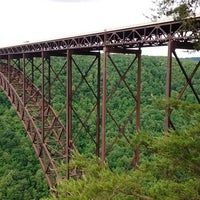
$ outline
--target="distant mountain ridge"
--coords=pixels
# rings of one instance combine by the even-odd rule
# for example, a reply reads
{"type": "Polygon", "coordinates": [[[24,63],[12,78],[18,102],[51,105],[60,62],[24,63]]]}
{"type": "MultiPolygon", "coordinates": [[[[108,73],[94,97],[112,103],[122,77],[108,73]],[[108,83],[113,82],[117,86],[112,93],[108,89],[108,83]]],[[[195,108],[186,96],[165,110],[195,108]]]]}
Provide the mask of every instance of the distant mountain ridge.
{"type": "Polygon", "coordinates": [[[187,59],[195,61],[200,61],[200,57],[190,57],[188,58],[184,58],[187,59]]]}

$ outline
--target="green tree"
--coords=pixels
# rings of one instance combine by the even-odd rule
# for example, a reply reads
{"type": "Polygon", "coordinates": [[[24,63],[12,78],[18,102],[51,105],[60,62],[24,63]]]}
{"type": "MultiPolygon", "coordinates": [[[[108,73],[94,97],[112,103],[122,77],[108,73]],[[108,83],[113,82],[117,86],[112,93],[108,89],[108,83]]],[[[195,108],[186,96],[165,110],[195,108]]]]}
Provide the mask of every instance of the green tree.
{"type": "Polygon", "coordinates": [[[7,199],[11,200],[18,199],[34,199],[38,200],[42,197],[47,196],[49,192],[45,178],[35,154],[30,142],[24,131],[23,127],[19,119],[14,110],[10,105],[4,95],[0,94],[1,109],[0,116],[0,154],[0,199],[7,199]]]}
{"type": "Polygon", "coordinates": [[[189,17],[193,17],[196,16],[198,7],[199,9],[200,4],[200,0],[160,0],[155,2],[157,6],[156,5],[156,9],[153,9],[156,11],[156,15],[153,15],[159,18],[163,16],[172,16],[177,19],[181,19],[189,17]]]}
{"type": "Polygon", "coordinates": [[[138,170],[127,173],[117,173],[110,170],[108,166],[104,167],[101,167],[100,162],[97,158],[87,159],[76,153],[70,165],[71,169],[76,169],[77,173],[82,176],[79,179],[73,178],[61,181],[58,185],[57,190],[58,197],[50,197],[43,200],[65,199],[74,200],[86,200],[90,199],[97,200],[103,199],[108,200],[108,199],[119,200],[123,199],[132,200],[172,200],[196,200],[200,199],[200,184],[199,180],[200,176],[200,160],[198,156],[200,152],[199,135],[199,126],[196,126],[196,128],[185,132],[173,132],[168,136],[159,136],[153,137],[145,133],[140,133],[132,139],[133,145],[140,145],[143,155],[143,161],[138,170]]]}
{"type": "Polygon", "coordinates": [[[182,28],[188,30],[186,29],[192,30],[195,35],[195,36],[197,39],[194,44],[195,49],[199,50],[200,48],[200,33],[199,31],[200,23],[195,20],[190,20],[192,19],[195,17],[196,17],[198,10],[200,6],[200,0],[157,0],[159,1],[155,1],[155,8],[151,10],[153,10],[153,12],[152,19],[155,20],[162,18],[163,16],[166,17],[171,17],[176,20],[182,20],[184,25],[184,28],[182,28]]]}
{"type": "MultiPolygon", "coordinates": [[[[112,171],[108,166],[102,167],[98,158],[86,158],[82,155],[78,154],[74,154],[71,162],[69,168],[74,171],[79,178],[73,178],[59,182],[56,189],[58,196],[56,197],[49,197],[48,200],[61,199],[79,199],[83,200],[94,199],[94,200],[103,199],[107,200],[110,199],[118,200],[122,199],[147,200],[183,200],[196,200],[200,199],[200,159],[199,155],[200,151],[200,145],[199,134],[200,126],[199,122],[193,123],[193,126],[183,130],[170,131],[169,135],[165,135],[143,132],[132,136],[131,142],[130,146],[134,149],[136,146],[140,146],[141,162],[139,169],[135,171],[128,171],[128,173],[112,171]]],[[[173,109],[181,109],[193,118],[199,112],[200,108],[199,104],[190,104],[183,102],[172,100],[166,105],[173,109]]],[[[165,107],[166,102],[159,102],[165,107]]],[[[66,166],[60,169],[66,170],[66,166]]]]}

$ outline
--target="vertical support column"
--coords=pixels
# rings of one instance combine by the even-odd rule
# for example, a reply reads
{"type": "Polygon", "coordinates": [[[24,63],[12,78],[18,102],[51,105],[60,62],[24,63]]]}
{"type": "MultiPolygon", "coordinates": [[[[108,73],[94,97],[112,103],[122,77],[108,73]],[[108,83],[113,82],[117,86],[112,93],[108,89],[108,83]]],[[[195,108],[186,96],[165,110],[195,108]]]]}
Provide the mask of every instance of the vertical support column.
{"type": "MultiPolygon", "coordinates": [[[[166,101],[170,101],[169,100],[171,96],[171,83],[172,67],[172,56],[173,46],[173,42],[170,40],[168,43],[168,52],[167,63],[167,67],[166,84],[166,101]]],[[[170,123],[170,108],[166,108],[165,114],[165,118],[164,131],[167,133],[169,129],[170,123]]]]}
{"type": "MultiPolygon", "coordinates": [[[[71,50],[67,50],[67,78],[66,76],[67,82],[66,94],[67,96],[66,113],[67,114],[66,119],[66,160],[67,164],[69,164],[70,158],[70,151],[72,136],[72,52],[71,50]]],[[[68,168],[66,175],[66,176],[68,180],[70,176],[69,174],[69,170],[68,168]]]]}
{"type": "Polygon", "coordinates": [[[51,58],[49,55],[48,60],[48,103],[51,104],[51,58]]]}
{"type": "MultiPolygon", "coordinates": [[[[31,57],[31,79],[32,83],[36,84],[33,82],[35,82],[34,69],[35,71],[34,66],[34,57],[31,57]]],[[[31,92],[32,94],[33,89],[31,92]]],[[[33,88],[33,85],[32,86],[33,88]]]]}
{"type": "Polygon", "coordinates": [[[106,81],[107,77],[107,57],[108,51],[107,47],[104,47],[103,50],[104,55],[103,62],[103,86],[102,90],[103,88],[102,99],[102,165],[106,164],[105,163],[106,155],[106,99],[107,87],[106,89],[107,82],[106,84],[107,80],[106,81]]]}
{"type": "Polygon", "coordinates": [[[31,78],[33,84],[34,82],[34,58],[32,56],[31,61],[31,78]]]}
{"type": "Polygon", "coordinates": [[[42,116],[42,121],[41,130],[42,140],[44,143],[44,137],[45,137],[44,133],[45,134],[44,130],[45,118],[44,114],[45,106],[44,99],[45,101],[45,86],[44,88],[45,82],[45,54],[44,52],[41,53],[42,55],[41,54],[42,58],[42,71],[41,69],[42,75],[42,108],[41,112],[42,116]]]}
{"type": "Polygon", "coordinates": [[[25,77],[26,73],[26,58],[24,53],[23,56],[23,98],[24,108],[26,104],[26,81],[25,77]]]}
{"type": "Polygon", "coordinates": [[[137,78],[137,95],[136,110],[136,131],[137,133],[140,129],[140,104],[141,88],[141,50],[137,55],[138,59],[138,63],[137,78]]]}
{"type": "Polygon", "coordinates": [[[9,53],[8,57],[7,62],[8,69],[7,67],[7,73],[8,81],[11,82],[11,71],[10,66],[11,68],[10,64],[11,66],[11,56],[9,53]]]}
{"type": "MultiPolygon", "coordinates": [[[[140,50],[138,54],[137,52],[138,62],[137,79],[137,93],[136,110],[136,133],[137,135],[140,129],[140,104],[141,88],[141,52],[140,50]]],[[[138,169],[139,163],[139,147],[137,147],[139,146],[135,147],[134,152],[134,168],[135,170],[138,169]]]]}
{"type": "Polygon", "coordinates": [[[101,73],[100,64],[101,66],[100,59],[100,52],[97,56],[98,61],[97,72],[97,112],[96,116],[97,114],[96,119],[96,156],[100,157],[98,156],[100,156],[100,151],[99,153],[100,147],[100,77],[101,73]]]}

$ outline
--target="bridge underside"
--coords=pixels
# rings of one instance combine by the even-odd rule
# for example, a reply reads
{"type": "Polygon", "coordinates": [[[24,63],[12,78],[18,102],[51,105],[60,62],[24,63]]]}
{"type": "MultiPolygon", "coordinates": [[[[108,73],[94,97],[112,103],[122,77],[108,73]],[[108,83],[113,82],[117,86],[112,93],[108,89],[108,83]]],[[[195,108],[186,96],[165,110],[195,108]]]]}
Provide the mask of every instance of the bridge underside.
{"type": "MultiPolygon", "coordinates": [[[[124,153],[128,155],[125,165],[125,170],[132,168],[137,169],[139,162],[139,147],[133,149],[130,141],[133,134],[138,134],[141,127],[140,123],[141,81],[142,77],[141,72],[142,67],[141,60],[141,50],[144,45],[137,41],[137,46],[135,40],[127,39],[128,34],[134,38],[133,33],[137,34],[137,38],[141,37],[145,41],[141,34],[154,34],[146,40],[150,46],[163,45],[168,46],[166,77],[166,98],[170,99],[172,90],[172,56],[174,56],[186,81],[176,97],[179,101],[189,86],[198,103],[200,103],[199,95],[192,83],[192,79],[200,66],[200,62],[195,66],[193,71],[188,74],[177,55],[175,50],[178,48],[185,49],[193,49],[191,42],[186,40],[191,37],[187,34],[180,35],[178,31],[174,35],[181,38],[179,42],[164,37],[168,24],[158,26],[150,31],[151,27],[145,27],[146,32],[135,29],[131,31],[120,30],[126,35],[126,42],[121,42],[122,35],[116,31],[107,35],[113,43],[103,44],[105,37],[100,34],[92,39],[92,36],[65,40],[66,46],[70,40],[71,48],[65,47],[58,49],[52,45],[48,47],[47,43],[27,46],[16,47],[0,50],[0,87],[5,92],[15,109],[24,125],[26,131],[36,153],[48,182],[50,188],[54,187],[57,180],[64,177],[67,178],[77,175],[75,171],[69,171],[67,168],[65,175],[58,170],[61,163],[69,163],[71,158],[72,151],[84,152],[88,156],[94,154],[100,157],[104,166],[105,161],[109,163],[110,156],[115,148],[121,148],[125,145],[127,148],[124,153]],[[117,61],[117,54],[129,56],[126,63],[121,63],[117,61]],[[123,91],[126,97],[119,102],[116,97],[123,91]],[[93,41],[97,46],[87,47],[87,44],[93,41]],[[116,82],[112,82],[112,76],[118,77],[116,82]],[[125,110],[126,103],[132,110],[125,110]],[[75,48],[78,42],[84,45],[75,48]],[[39,49],[45,44],[45,48],[39,49]],[[115,104],[115,108],[110,106],[115,104]]],[[[177,128],[171,117],[174,111],[170,108],[166,108],[165,117],[163,124],[166,132],[171,128],[177,128]]],[[[180,30],[176,23],[176,29],[180,30]]],[[[55,45],[59,42],[55,40],[55,45]]]]}

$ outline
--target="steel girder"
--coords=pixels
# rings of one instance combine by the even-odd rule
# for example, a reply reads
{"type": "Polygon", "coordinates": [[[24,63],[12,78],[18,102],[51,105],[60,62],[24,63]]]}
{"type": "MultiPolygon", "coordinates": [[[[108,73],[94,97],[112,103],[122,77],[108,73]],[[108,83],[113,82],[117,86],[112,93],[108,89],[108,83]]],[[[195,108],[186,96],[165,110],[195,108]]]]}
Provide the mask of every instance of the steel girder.
{"type": "Polygon", "coordinates": [[[30,43],[14,46],[2,48],[0,50],[0,56],[3,57],[9,54],[14,54],[17,56],[23,53],[33,53],[37,54],[43,51],[53,51],[57,54],[60,54],[68,49],[100,49],[102,50],[104,46],[116,46],[134,48],[143,47],[160,46],[167,45],[168,41],[171,39],[175,41],[180,41],[184,43],[192,44],[197,37],[199,37],[199,30],[200,17],[197,17],[191,20],[198,25],[195,31],[188,30],[188,26],[186,29],[184,22],[178,21],[170,21],[158,23],[154,23],[145,25],[129,27],[123,29],[113,30],[107,30],[103,32],[77,36],[40,42],[34,43],[30,43]]]}
{"type": "MultiPolygon", "coordinates": [[[[139,162],[139,148],[132,149],[130,143],[130,134],[137,134],[140,128],[140,95],[141,73],[141,51],[137,50],[105,47],[104,46],[102,72],[100,61],[100,52],[81,51],[69,50],[64,54],[65,58],[60,61],[59,66],[52,62],[52,54],[47,52],[42,52],[38,61],[32,54],[27,54],[17,57],[9,55],[0,66],[0,85],[16,110],[24,126],[38,158],[40,162],[50,188],[54,187],[57,179],[77,175],[71,173],[67,168],[65,175],[61,174],[56,170],[61,162],[69,163],[71,156],[71,151],[76,150],[76,143],[81,141],[82,137],[86,137],[86,142],[94,147],[89,152],[101,157],[102,163],[109,162],[109,156],[113,150],[121,141],[130,147],[129,152],[129,163],[126,163],[128,170],[132,164],[136,170],[139,162]],[[116,115],[115,111],[110,106],[114,100],[119,88],[125,89],[133,109],[125,112],[118,101],[116,107],[123,115],[123,117],[116,115]],[[55,111],[53,108],[53,88],[58,92],[58,83],[63,95],[63,90],[66,98],[61,107],[55,111]],[[125,54],[134,55],[127,66],[119,66],[113,56],[117,54],[125,54]],[[85,106],[84,95],[93,98],[93,104],[82,110],[78,109],[77,105],[80,106],[82,101],[85,106]],[[81,61],[79,61],[81,54],[84,58],[90,56],[88,65],[83,66],[81,61]],[[116,83],[110,85],[110,77],[113,73],[120,78],[116,83]],[[107,125],[108,121],[114,125],[115,129],[110,131],[107,125]],[[60,77],[62,73],[66,75],[66,85],[60,77]],[[90,71],[96,70],[96,77],[90,77],[90,71]],[[126,77],[133,76],[133,83],[127,82],[126,77]],[[61,115],[66,115],[66,121],[62,123],[60,119],[61,115]],[[92,118],[94,126],[91,130],[89,122],[92,118]],[[107,134],[112,134],[111,140],[107,141],[107,134]],[[78,121],[77,125],[72,124],[74,121],[78,121]],[[78,74],[79,78],[73,79],[78,74]],[[83,95],[82,91],[87,91],[83,95]],[[74,81],[79,80],[79,82],[74,81]]],[[[198,63],[190,75],[187,75],[175,51],[179,46],[178,42],[170,41],[168,48],[168,55],[166,97],[171,98],[172,66],[172,53],[173,53],[186,80],[185,84],[181,90],[177,98],[180,99],[189,85],[191,89],[199,103],[199,97],[191,81],[200,64],[198,63]]],[[[165,131],[174,125],[170,119],[173,110],[166,110],[165,131]]],[[[77,149],[81,152],[83,149],[77,149]]]]}
{"type": "MultiPolygon", "coordinates": [[[[195,68],[189,71],[191,72],[187,72],[186,68],[183,65],[176,52],[176,49],[180,49],[184,48],[186,49],[188,48],[187,44],[185,47],[184,45],[178,42],[175,42],[171,40],[171,41],[168,42],[168,49],[167,66],[166,85],[166,101],[169,101],[171,97],[172,90],[172,86],[173,72],[172,74],[173,67],[172,56],[174,56],[176,62],[180,68],[180,72],[181,72],[183,76],[182,78],[185,79],[185,83],[184,83],[182,88],[178,92],[177,90],[178,94],[176,97],[177,100],[181,100],[181,99],[188,88],[190,88],[191,91],[194,96],[194,100],[195,99],[197,103],[200,103],[199,92],[195,87],[192,81],[200,66],[200,61],[193,67],[195,68]]],[[[170,128],[176,129],[176,125],[174,124],[172,118],[171,120],[171,116],[173,113],[173,109],[170,108],[166,108],[165,115],[165,120],[164,129],[167,134],[170,128]]]]}
{"type": "MultiPolygon", "coordinates": [[[[101,149],[102,153],[102,162],[103,166],[106,161],[109,162],[109,154],[111,154],[114,147],[118,145],[120,141],[126,144],[129,149],[129,154],[132,150],[133,157],[129,155],[129,162],[126,167],[128,170],[132,164],[136,170],[139,163],[139,148],[137,147],[133,150],[130,146],[130,139],[131,135],[139,133],[140,127],[140,98],[141,76],[141,50],[127,50],[123,49],[104,47],[104,56],[102,78],[103,80],[102,87],[102,145],[101,149]],[[129,54],[133,56],[130,60],[128,66],[120,66],[116,63],[114,57],[113,59],[112,54],[129,54]],[[129,95],[123,100],[126,105],[133,108],[130,110],[126,110],[126,108],[122,106],[123,102],[119,102],[119,98],[117,94],[119,88],[127,92],[125,93],[129,95]],[[112,80],[108,77],[116,72],[115,76],[119,76],[119,80],[115,83],[108,84],[112,80]],[[114,130],[110,130],[107,126],[109,120],[116,128],[114,130]],[[109,106],[109,102],[114,101],[115,108],[109,106]],[[132,82],[128,82],[127,77],[132,75],[132,82]],[[108,142],[107,135],[110,134],[111,141],[108,142]],[[123,112],[123,117],[118,116],[119,109],[121,114],[123,112]],[[110,70],[112,66],[113,70],[110,70]],[[120,69],[123,68],[123,70],[120,69]]],[[[123,101],[121,98],[120,101],[123,101]]]]}
{"type": "MultiPolygon", "coordinates": [[[[71,155],[72,145],[76,146],[80,146],[80,141],[82,141],[82,148],[76,148],[79,152],[100,155],[100,52],[89,52],[85,53],[77,51],[67,50],[67,83],[66,92],[67,96],[66,111],[67,111],[66,124],[67,136],[66,134],[67,146],[67,162],[69,163],[71,155]],[[79,61],[80,58],[85,59],[86,56],[88,61],[87,65],[83,65],[82,61],[79,61]],[[91,77],[91,71],[95,72],[96,76],[91,77]],[[87,99],[92,100],[88,105],[87,99]],[[74,124],[75,120],[78,123],[74,124]],[[85,55],[81,57],[81,55],[85,55]],[[75,79],[72,77],[76,77],[75,79]]],[[[70,176],[70,172],[68,170],[68,177],[70,176]]]]}
{"type": "MultiPolygon", "coordinates": [[[[193,43],[196,39],[196,33],[199,33],[199,28],[194,32],[184,29],[183,23],[172,21],[103,32],[80,36],[30,44],[25,44],[13,47],[0,48],[0,58],[5,61],[0,66],[0,85],[16,110],[23,124],[42,167],[50,188],[54,187],[57,179],[64,177],[68,178],[72,175],[68,169],[64,175],[59,173],[56,169],[62,161],[69,163],[71,156],[71,151],[76,149],[75,145],[85,137],[86,141],[93,147],[86,152],[93,153],[102,158],[102,164],[109,160],[109,156],[113,150],[121,141],[130,147],[130,134],[138,133],[140,128],[140,94],[141,72],[141,54],[140,47],[161,46],[168,45],[168,57],[166,85],[166,96],[169,100],[171,96],[172,70],[172,54],[174,55],[186,80],[185,84],[176,98],[180,99],[189,85],[199,103],[199,97],[191,81],[200,64],[197,65],[190,75],[187,74],[178,57],[175,51],[176,48],[193,48],[193,43]],[[121,103],[116,103],[114,110],[110,106],[115,99],[119,88],[122,88],[128,95],[129,102],[132,106],[132,111],[125,111],[121,103]],[[127,67],[118,66],[113,56],[116,54],[129,54],[133,56],[127,67]],[[90,62],[86,67],[81,63],[79,55],[90,56],[90,62]],[[54,100],[54,91],[67,97],[63,100],[54,100]],[[110,83],[110,77],[113,73],[120,79],[115,83],[110,83]],[[57,61],[61,56],[65,58],[57,65],[52,61],[51,57],[56,57],[57,61]],[[84,96],[91,96],[93,104],[89,105],[84,100],[84,96]],[[54,110],[53,106],[56,101],[62,101],[62,105],[54,110]],[[103,51],[103,63],[101,72],[100,55],[99,49],[103,51]],[[128,75],[133,77],[133,83],[128,83],[126,78],[128,75]],[[90,77],[90,71],[96,70],[96,77],[90,77]],[[109,131],[108,122],[114,125],[115,129],[109,131]],[[113,112],[116,109],[123,113],[123,117],[113,112]],[[66,75],[66,80],[64,81],[60,78],[62,73],[66,75]],[[111,134],[111,140],[107,141],[107,134],[111,134]],[[88,105],[80,110],[77,106],[88,105]],[[73,124],[74,121],[78,121],[78,124],[73,124]],[[65,116],[64,121],[59,120],[65,116]],[[77,73],[79,78],[74,78],[77,73]],[[96,126],[91,126],[90,121],[96,126]],[[85,91],[84,95],[80,91],[85,91]],[[113,71],[109,71],[111,67],[113,71]]],[[[137,169],[139,161],[139,148],[137,147],[128,151],[130,161],[127,165],[127,169],[132,165],[137,169]]],[[[172,110],[167,108],[165,118],[165,131],[169,130],[170,126],[175,127],[172,122],[171,118],[172,110]]],[[[81,151],[88,148],[86,143],[84,149],[77,149],[81,151]]],[[[200,18],[198,17],[195,22],[199,23],[200,18]]]]}
{"type": "MultiPolygon", "coordinates": [[[[69,163],[71,156],[71,151],[76,149],[76,143],[82,141],[82,137],[86,137],[86,150],[89,143],[92,147],[90,154],[102,155],[102,163],[104,163],[107,157],[122,135],[127,143],[130,142],[125,130],[134,116],[135,118],[135,125],[131,125],[134,132],[138,132],[140,127],[140,102],[141,56],[140,50],[124,50],[116,48],[115,49],[105,48],[104,57],[103,78],[102,83],[103,93],[101,97],[101,84],[100,52],[84,52],[68,50],[65,55],[67,57],[61,65],[54,67],[49,54],[44,52],[41,53],[41,58],[37,59],[29,54],[24,54],[18,58],[10,56],[1,65],[1,87],[7,95],[17,112],[23,124],[40,162],[50,188],[55,187],[56,179],[63,178],[63,174],[59,174],[57,169],[62,161],[69,163]],[[118,121],[108,106],[118,88],[122,83],[130,95],[130,98],[134,108],[127,115],[122,123],[118,121]],[[60,110],[53,110],[53,105],[54,99],[52,98],[54,85],[55,85],[55,90],[59,82],[61,91],[66,91],[66,100],[60,110]],[[118,83],[107,93],[107,81],[105,77],[107,73],[105,70],[108,64],[107,58],[119,77],[118,83]],[[134,55],[124,72],[119,71],[121,66],[117,66],[111,55],[112,53],[129,54],[134,55]],[[116,132],[110,144],[106,143],[106,117],[107,113],[116,126],[116,132]],[[131,88],[125,79],[133,68],[136,68],[136,73],[132,72],[132,76],[135,73],[136,77],[136,88],[131,88]],[[82,110],[78,109],[82,101],[85,106],[84,97],[92,99],[93,104],[82,110]],[[80,55],[89,56],[89,62],[87,66],[83,66],[79,61],[80,55]],[[66,84],[59,78],[62,72],[67,76],[66,84]],[[61,123],[60,116],[60,115],[66,115],[66,121],[61,123]],[[91,71],[96,71],[96,77],[91,77],[91,71]],[[102,96],[102,117],[100,107],[101,101],[102,96]],[[73,121],[79,121],[74,127],[73,121]],[[99,132],[102,126],[102,136],[99,132]],[[79,76],[77,80],[72,77],[79,76]],[[81,94],[83,89],[86,94],[81,94]],[[137,67],[134,66],[137,60],[137,67]]],[[[135,151],[134,156],[134,164],[136,169],[139,161],[139,153],[138,148],[130,151],[135,151]]],[[[74,175],[67,169],[64,177],[69,177],[74,175]]],[[[81,152],[85,149],[77,149],[81,152]]],[[[60,92],[57,88],[56,92],[60,92]]],[[[131,166],[133,160],[130,162],[131,166]]]]}
{"type": "Polygon", "coordinates": [[[82,135],[88,135],[94,147],[90,153],[99,156],[100,152],[100,52],[96,52],[80,53],[89,56],[92,58],[91,62],[83,70],[81,64],[76,61],[74,55],[79,55],[80,52],[69,51],[64,55],[68,57],[59,61],[59,66],[52,62],[51,56],[47,53],[43,52],[41,54],[41,58],[36,58],[28,54],[24,54],[18,58],[13,58],[12,56],[8,56],[0,66],[1,87],[8,97],[24,125],[26,131],[33,146],[37,156],[40,162],[45,175],[47,179],[48,184],[51,189],[55,186],[57,180],[65,177],[76,176],[75,171],[70,171],[66,169],[66,174],[60,174],[58,168],[61,163],[69,163],[72,150],[76,151],[75,143],[81,140],[82,135]],[[88,89],[93,97],[93,104],[87,111],[85,117],[77,110],[74,102],[78,100],[80,93],[80,87],[85,83],[84,87],[88,89]],[[94,80],[92,79],[87,80],[91,70],[97,70],[97,77],[95,79],[96,86],[93,86],[94,80]],[[80,77],[80,83],[73,83],[72,74],[75,68],[80,77]],[[88,131],[86,126],[90,118],[94,118],[95,129],[88,131]],[[60,96],[67,95],[63,102],[62,99],[53,99],[55,92],[58,95],[61,89],[60,96]],[[59,101],[62,105],[59,109],[53,110],[54,104],[59,101]],[[72,125],[75,118],[80,124],[76,126],[72,126],[72,125]],[[61,74],[67,77],[66,81],[61,80],[61,74]],[[66,114],[66,121],[61,122],[60,118],[62,118],[66,114]],[[74,69],[72,71],[72,65],[74,69]],[[72,86],[74,87],[72,92],[72,86]]]}
{"type": "Polygon", "coordinates": [[[23,56],[23,69],[21,69],[11,65],[11,59],[8,60],[9,65],[1,63],[0,66],[0,71],[1,75],[0,78],[1,82],[0,83],[1,89],[5,92],[20,118],[23,124],[31,142],[42,167],[45,176],[46,176],[48,184],[51,189],[56,185],[56,179],[63,178],[61,174],[58,173],[57,169],[61,163],[66,157],[66,131],[64,126],[59,118],[58,114],[54,111],[50,104],[50,100],[46,99],[45,88],[45,75],[44,58],[42,54],[42,64],[34,68],[41,68],[42,78],[42,92],[33,82],[34,78],[34,69],[33,60],[27,60],[23,56]],[[27,77],[25,70],[29,62],[33,63],[31,67],[33,71],[27,72],[27,77]],[[9,70],[9,76],[7,75],[9,70]]]}

